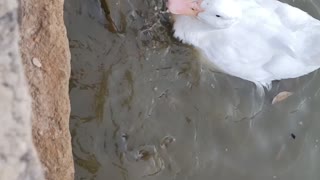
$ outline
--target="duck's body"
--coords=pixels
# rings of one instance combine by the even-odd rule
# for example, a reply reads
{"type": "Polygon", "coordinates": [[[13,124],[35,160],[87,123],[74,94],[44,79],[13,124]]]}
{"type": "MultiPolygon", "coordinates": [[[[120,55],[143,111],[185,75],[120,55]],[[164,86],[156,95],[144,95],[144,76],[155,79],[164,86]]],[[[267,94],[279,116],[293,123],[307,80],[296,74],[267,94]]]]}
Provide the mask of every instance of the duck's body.
{"type": "Polygon", "coordinates": [[[276,80],[299,77],[320,68],[320,22],[301,10],[275,0],[203,0],[199,6],[203,9],[196,16],[190,15],[175,15],[174,32],[174,36],[180,39],[184,42],[195,46],[205,58],[215,66],[219,70],[234,76],[251,81],[257,84],[268,85],[274,80],[276,80]]]}

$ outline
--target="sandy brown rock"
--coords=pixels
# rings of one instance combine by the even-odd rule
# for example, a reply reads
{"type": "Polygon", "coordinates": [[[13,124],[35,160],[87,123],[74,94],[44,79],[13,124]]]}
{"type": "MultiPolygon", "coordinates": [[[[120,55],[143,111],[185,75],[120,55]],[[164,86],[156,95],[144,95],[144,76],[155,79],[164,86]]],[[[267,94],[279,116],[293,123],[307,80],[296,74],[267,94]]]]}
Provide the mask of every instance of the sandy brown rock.
{"type": "Polygon", "coordinates": [[[52,180],[72,180],[74,175],[74,170],[71,147],[71,139],[69,131],[69,123],[70,107],[68,91],[68,84],[70,72],[70,55],[64,22],[63,21],[63,0],[41,0],[21,0],[21,40],[20,44],[23,61],[33,100],[32,106],[33,110],[32,118],[33,122],[33,138],[42,163],[44,167],[47,179],[52,180]]]}

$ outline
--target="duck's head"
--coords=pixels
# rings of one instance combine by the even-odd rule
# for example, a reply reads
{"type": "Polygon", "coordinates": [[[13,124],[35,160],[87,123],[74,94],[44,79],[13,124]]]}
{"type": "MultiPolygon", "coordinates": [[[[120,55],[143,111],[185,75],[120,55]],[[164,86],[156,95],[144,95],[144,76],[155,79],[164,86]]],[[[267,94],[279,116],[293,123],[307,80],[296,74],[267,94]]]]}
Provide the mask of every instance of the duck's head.
{"type": "Polygon", "coordinates": [[[206,24],[211,26],[212,28],[219,29],[228,28],[239,20],[241,16],[241,10],[240,6],[238,6],[234,0],[168,0],[167,6],[169,11],[173,14],[178,15],[188,16],[192,16],[206,24]]]}

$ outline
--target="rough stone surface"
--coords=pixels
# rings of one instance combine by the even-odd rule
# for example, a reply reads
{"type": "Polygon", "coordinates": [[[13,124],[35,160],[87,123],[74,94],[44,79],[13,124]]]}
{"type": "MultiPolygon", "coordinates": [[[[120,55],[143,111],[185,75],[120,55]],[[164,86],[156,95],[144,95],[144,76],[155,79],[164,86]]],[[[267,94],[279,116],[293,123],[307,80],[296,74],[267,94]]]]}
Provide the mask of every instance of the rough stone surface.
{"type": "Polygon", "coordinates": [[[31,100],[28,92],[20,57],[18,43],[17,0],[0,0],[0,115],[1,113],[0,120],[1,124],[0,129],[0,180],[39,180],[43,179],[42,171],[32,142],[31,127],[31,100]]]}
{"type": "Polygon", "coordinates": [[[69,123],[70,107],[68,91],[68,85],[70,73],[70,55],[67,37],[63,19],[63,0],[21,0],[21,40],[20,44],[23,62],[25,69],[33,101],[32,105],[33,109],[32,117],[33,123],[33,138],[46,174],[46,179],[53,180],[71,180],[74,176],[74,170],[71,147],[71,137],[69,131],[69,123]]]}

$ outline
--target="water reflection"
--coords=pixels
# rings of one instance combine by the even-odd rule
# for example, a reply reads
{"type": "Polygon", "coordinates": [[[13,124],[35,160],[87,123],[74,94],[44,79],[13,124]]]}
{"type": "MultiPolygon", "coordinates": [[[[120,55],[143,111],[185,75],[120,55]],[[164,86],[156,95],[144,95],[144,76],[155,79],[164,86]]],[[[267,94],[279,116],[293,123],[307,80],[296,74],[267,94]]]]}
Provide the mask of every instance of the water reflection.
{"type": "MultiPolygon", "coordinates": [[[[70,92],[72,107],[70,126],[77,179],[122,179],[139,180],[143,178],[150,179],[235,179],[239,180],[272,179],[319,179],[320,158],[319,154],[320,126],[318,107],[320,103],[320,93],[319,75],[313,73],[307,76],[274,84],[273,88],[264,100],[256,91],[252,83],[222,74],[212,72],[209,67],[197,60],[197,55],[191,47],[182,44],[171,37],[170,25],[166,19],[168,14],[163,13],[163,2],[135,0],[130,1],[104,0],[65,0],[65,17],[72,55],[72,77],[70,83],[70,92]],[[271,105],[272,97],[278,92],[284,90],[294,91],[294,95],[279,104],[271,105]]],[[[307,1],[290,2],[307,10],[314,16],[320,17],[319,2],[307,1]]]]}

